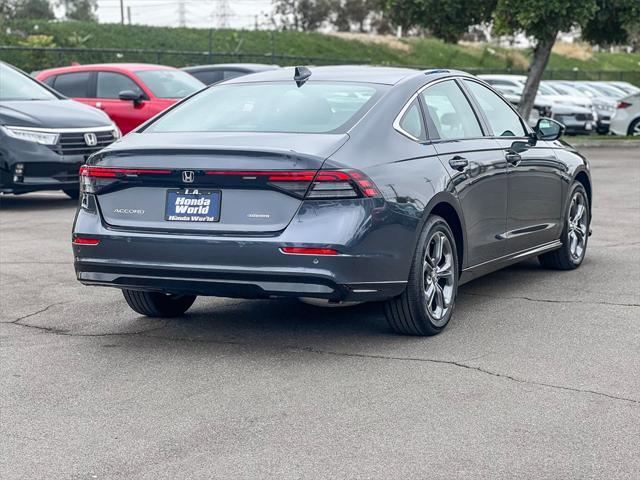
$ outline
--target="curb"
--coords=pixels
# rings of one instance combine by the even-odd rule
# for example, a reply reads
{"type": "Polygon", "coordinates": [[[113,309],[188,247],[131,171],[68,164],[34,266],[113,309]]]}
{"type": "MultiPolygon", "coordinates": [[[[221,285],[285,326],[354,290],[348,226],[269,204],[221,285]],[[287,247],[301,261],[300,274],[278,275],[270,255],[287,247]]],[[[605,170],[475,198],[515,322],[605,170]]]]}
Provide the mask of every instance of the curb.
{"type": "Polygon", "coordinates": [[[640,140],[605,140],[599,141],[593,140],[595,141],[585,141],[567,142],[572,146],[578,148],[636,148],[640,147],[640,140]]]}

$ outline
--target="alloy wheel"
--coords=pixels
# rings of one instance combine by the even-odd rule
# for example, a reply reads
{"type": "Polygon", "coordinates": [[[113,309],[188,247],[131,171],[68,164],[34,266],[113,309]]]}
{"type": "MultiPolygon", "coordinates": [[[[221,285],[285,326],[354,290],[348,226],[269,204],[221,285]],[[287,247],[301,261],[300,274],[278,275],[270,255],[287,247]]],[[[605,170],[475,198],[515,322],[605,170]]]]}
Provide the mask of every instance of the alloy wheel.
{"type": "Polygon", "coordinates": [[[636,122],[632,129],[630,134],[633,136],[640,136],[640,121],[639,121],[637,122],[636,122]]]}
{"type": "Polygon", "coordinates": [[[442,231],[436,231],[429,239],[423,261],[423,284],[425,296],[425,304],[426,310],[433,324],[438,327],[444,325],[447,320],[447,315],[453,303],[455,275],[454,268],[454,258],[452,246],[447,236],[442,231]]]}
{"type": "Polygon", "coordinates": [[[578,191],[572,196],[568,218],[568,230],[569,252],[573,261],[580,261],[585,251],[588,231],[587,219],[588,215],[585,198],[582,192],[578,191]]]}

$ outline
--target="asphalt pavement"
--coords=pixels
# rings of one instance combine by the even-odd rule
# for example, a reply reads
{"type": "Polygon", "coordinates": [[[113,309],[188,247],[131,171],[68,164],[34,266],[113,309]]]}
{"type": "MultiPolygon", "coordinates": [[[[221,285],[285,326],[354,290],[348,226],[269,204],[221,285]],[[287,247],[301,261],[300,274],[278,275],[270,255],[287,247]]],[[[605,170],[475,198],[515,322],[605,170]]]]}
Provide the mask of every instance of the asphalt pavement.
{"type": "Polygon", "coordinates": [[[583,267],[573,272],[548,272],[531,260],[462,286],[452,323],[440,336],[412,339],[391,334],[378,304],[324,310],[292,300],[250,300],[199,298],[184,318],[166,320],[146,319],[129,310],[118,290],[82,286],[75,279],[69,238],[76,204],[57,192],[0,198],[0,476],[4,479],[290,479],[562,478],[637,479],[640,475],[640,154],[636,148],[584,150],[591,159],[595,196],[592,235],[583,267]]]}

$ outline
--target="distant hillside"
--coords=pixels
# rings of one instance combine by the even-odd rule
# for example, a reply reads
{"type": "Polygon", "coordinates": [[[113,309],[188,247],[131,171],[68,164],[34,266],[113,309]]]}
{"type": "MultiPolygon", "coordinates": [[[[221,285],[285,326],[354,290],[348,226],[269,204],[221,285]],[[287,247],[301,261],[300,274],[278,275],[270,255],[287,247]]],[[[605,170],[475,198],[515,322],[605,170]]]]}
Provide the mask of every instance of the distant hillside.
{"type": "MultiPolygon", "coordinates": [[[[205,52],[209,51],[229,53],[227,56],[201,54],[197,55],[164,54],[159,57],[154,54],[80,53],[59,55],[45,55],[0,51],[0,57],[29,71],[72,61],[134,61],[157,62],[178,66],[205,62],[244,61],[285,64],[304,63],[314,64],[331,63],[364,63],[426,67],[444,67],[465,69],[500,70],[508,69],[523,71],[527,68],[529,52],[499,48],[486,44],[462,45],[451,45],[432,38],[414,38],[398,40],[391,37],[372,37],[354,34],[328,35],[318,33],[196,29],[138,26],[76,22],[48,22],[25,21],[9,24],[0,30],[0,45],[49,45],[65,47],[170,50],[205,52]],[[26,39],[28,35],[44,35],[52,38],[26,39]]],[[[590,72],[602,70],[612,70],[630,72],[624,77],[640,76],[640,54],[591,53],[590,49],[576,47],[553,54],[549,66],[549,70],[564,70],[565,75],[579,75],[571,72],[590,72]]]]}

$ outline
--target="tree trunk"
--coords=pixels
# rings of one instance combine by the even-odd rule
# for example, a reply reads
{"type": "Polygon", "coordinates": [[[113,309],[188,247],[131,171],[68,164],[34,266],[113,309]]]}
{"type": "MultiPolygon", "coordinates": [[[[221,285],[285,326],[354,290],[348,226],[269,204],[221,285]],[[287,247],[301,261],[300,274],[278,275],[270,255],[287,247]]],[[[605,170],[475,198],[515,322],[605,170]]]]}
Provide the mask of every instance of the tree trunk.
{"type": "Polygon", "coordinates": [[[533,107],[540,82],[550,57],[551,51],[555,42],[558,32],[556,31],[553,35],[545,39],[539,39],[534,50],[532,60],[522,96],[518,109],[521,114],[527,121],[533,107]]]}

